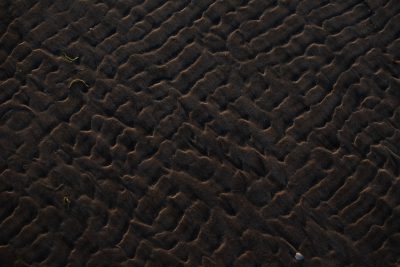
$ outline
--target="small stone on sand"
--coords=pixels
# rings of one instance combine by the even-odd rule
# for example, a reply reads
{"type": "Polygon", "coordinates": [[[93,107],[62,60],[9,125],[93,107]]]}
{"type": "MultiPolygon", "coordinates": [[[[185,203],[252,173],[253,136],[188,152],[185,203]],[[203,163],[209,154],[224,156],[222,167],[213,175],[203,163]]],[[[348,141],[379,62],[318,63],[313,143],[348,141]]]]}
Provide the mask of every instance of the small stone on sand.
{"type": "Polygon", "coordinates": [[[301,261],[304,260],[304,257],[301,253],[297,252],[296,251],[295,258],[297,261],[301,261]]]}

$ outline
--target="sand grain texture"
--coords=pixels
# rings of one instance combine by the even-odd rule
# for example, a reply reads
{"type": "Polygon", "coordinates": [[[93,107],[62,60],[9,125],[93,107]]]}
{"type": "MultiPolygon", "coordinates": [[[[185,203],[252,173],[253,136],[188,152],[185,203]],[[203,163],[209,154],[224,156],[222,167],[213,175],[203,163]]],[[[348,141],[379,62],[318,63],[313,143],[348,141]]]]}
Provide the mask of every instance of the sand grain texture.
{"type": "Polygon", "coordinates": [[[298,266],[400,266],[400,0],[281,0],[171,1],[149,0],[116,1],[74,0],[2,0],[0,6],[0,266],[298,266]],[[296,251],[305,256],[303,262],[293,259],[296,251]]]}

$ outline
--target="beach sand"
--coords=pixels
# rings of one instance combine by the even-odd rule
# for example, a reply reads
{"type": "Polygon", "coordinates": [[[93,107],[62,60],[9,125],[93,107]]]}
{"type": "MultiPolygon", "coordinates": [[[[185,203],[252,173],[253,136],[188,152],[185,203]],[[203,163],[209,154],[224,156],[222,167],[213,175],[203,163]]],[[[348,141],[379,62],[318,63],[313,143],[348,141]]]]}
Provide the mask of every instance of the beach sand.
{"type": "Polygon", "coordinates": [[[54,0],[3,0],[0,4],[0,266],[165,266],[169,267],[182,266],[325,266],[400,266],[400,0],[223,0],[173,0],[169,1],[153,0],[54,0]]]}

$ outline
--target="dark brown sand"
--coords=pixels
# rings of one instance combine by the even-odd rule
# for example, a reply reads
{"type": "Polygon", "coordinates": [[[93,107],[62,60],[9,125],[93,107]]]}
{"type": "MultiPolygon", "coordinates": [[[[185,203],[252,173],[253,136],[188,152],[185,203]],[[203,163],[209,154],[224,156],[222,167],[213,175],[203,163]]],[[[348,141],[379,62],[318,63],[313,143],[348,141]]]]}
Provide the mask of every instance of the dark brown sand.
{"type": "Polygon", "coordinates": [[[238,266],[400,266],[400,0],[169,0],[1,0],[0,9],[0,266],[238,266]],[[296,251],[304,255],[304,261],[294,261],[296,251]]]}

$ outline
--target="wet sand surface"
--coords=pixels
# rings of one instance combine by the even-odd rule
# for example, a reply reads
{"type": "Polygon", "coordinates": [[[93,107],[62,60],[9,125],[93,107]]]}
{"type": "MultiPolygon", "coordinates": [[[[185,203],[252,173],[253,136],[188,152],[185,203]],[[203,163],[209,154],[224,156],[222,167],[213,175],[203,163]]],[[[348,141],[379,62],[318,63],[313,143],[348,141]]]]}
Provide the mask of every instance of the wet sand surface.
{"type": "Polygon", "coordinates": [[[203,0],[199,1],[123,0],[54,0],[2,0],[0,7],[0,266],[7,266],[296,266],[400,266],[400,0],[203,0]],[[304,256],[303,260],[295,260],[296,251],[304,256]]]}

